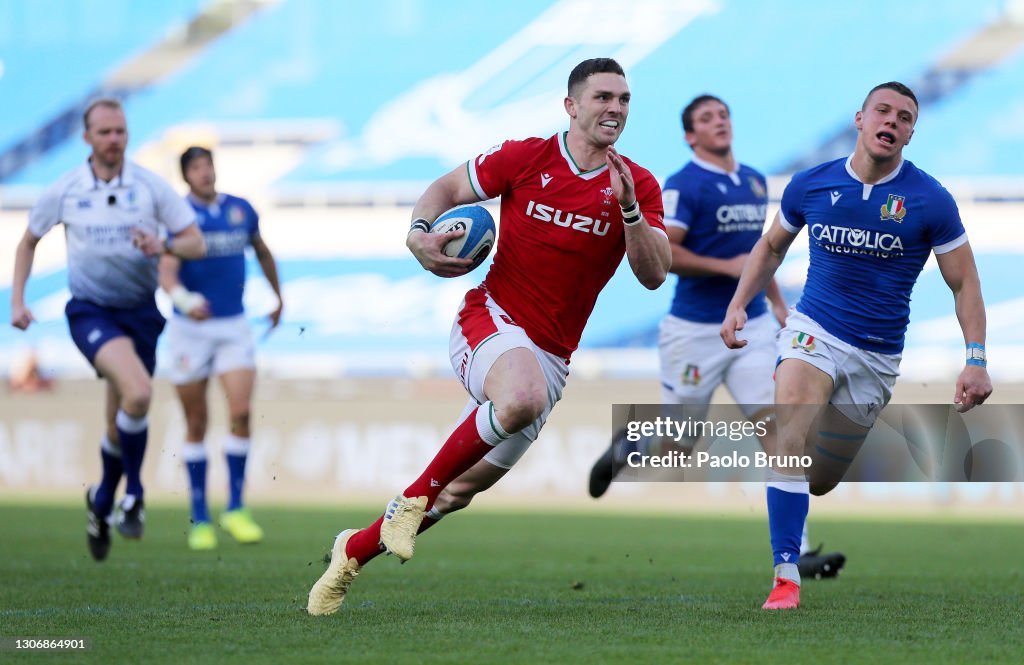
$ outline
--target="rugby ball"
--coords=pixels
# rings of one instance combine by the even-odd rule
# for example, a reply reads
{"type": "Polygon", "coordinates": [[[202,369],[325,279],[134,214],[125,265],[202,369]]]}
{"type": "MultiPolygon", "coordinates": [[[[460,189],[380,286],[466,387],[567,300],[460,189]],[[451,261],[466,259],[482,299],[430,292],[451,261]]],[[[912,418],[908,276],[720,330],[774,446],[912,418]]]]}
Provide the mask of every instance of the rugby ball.
{"type": "Polygon", "coordinates": [[[441,251],[447,256],[457,258],[467,258],[472,260],[471,270],[477,268],[490,253],[496,241],[496,226],[491,214],[482,206],[474,204],[456,206],[442,214],[431,224],[430,233],[448,233],[459,230],[465,230],[465,234],[446,243],[441,251]]]}

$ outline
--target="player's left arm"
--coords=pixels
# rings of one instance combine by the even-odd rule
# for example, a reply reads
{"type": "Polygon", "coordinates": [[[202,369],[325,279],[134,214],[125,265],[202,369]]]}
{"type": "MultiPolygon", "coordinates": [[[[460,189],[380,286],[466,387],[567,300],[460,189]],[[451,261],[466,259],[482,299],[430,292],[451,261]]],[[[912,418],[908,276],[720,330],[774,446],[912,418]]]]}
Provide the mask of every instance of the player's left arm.
{"type": "Polygon", "coordinates": [[[255,234],[250,241],[258,262],[267,280],[278,299],[278,305],[269,315],[271,323],[271,328],[275,328],[279,323],[283,308],[283,298],[280,286],[276,262],[269,248],[259,234],[255,234]]]}
{"type": "Polygon", "coordinates": [[[976,263],[969,243],[964,243],[955,249],[936,255],[938,266],[945,281],[953,293],[956,313],[968,351],[968,361],[958,378],[955,389],[954,402],[960,410],[965,411],[985,401],[992,392],[992,385],[987,370],[987,362],[984,357],[984,346],[986,338],[986,315],[976,263]]]}
{"type": "MultiPolygon", "coordinates": [[[[652,290],[657,288],[666,280],[672,261],[671,246],[665,233],[651,226],[644,216],[638,199],[634,178],[629,167],[613,147],[608,147],[607,160],[612,190],[620,205],[622,212],[627,257],[631,268],[640,283],[645,287],[652,290]]],[[[660,193],[656,198],[660,206],[660,193]]]]}

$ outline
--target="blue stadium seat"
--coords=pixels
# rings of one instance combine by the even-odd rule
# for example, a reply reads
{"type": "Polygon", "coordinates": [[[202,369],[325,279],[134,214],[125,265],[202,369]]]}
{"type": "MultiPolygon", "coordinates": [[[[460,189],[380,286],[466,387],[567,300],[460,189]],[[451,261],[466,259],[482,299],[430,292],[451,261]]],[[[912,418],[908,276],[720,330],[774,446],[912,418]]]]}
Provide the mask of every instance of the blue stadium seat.
{"type": "MultiPolygon", "coordinates": [[[[811,2],[782,13],[777,4],[724,1],[719,11],[698,17],[627,72],[634,95],[629,125],[621,143],[622,150],[663,178],[688,158],[679,123],[680,108],[692,97],[705,91],[721,95],[735,109],[738,156],[771,173],[851,122],[865,92],[876,83],[899,78],[911,83],[952,47],[995,16],[1000,3],[994,0],[970,6],[948,0],[937,5],[929,0],[916,0],[900,8],[901,23],[888,28],[878,24],[878,17],[886,15],[890,3],[886,0],[871,0],[861,3],[823,6],[811,2]]],[[[376,181],[394,179],[428,179],[454,165],[449,159],[415,153],[368,168],[357,158],[353,166],[338,166],[338,154],[355,144],[367,125],[348,121],[349,135],[312,152],[308,160],[286,178],[286,182],[376,181]]],[[[525,54],[516,67],[536,72],[536,79],[520,82],[514,78],[515,67],[479,87],[466,102],[466,111],[484,111],[508,100],[510,89],[526,96],[539,89],[561,90],[569,66],[586,54],[567,48],[561,61],[544,52],[525,54]]],[[[556,115],[550,133],[565,125],[564,117],[556,115]]],[[[508,124],[506,136],[517,137],[515,124],[508,124]]],[[[468,68],[468,64],[440,71],[456,73],[468,68]]]]}
{"type": "MultiPolygon", "coordinates": [[[[417,100],[416,86],[443,84],[443,76],[463,73],[555,4],[547,0],[495,4],[486,21],[471,20],[476,5],[464,1],[440,3],[338,3],[327,0],[284,0],[235,27],[167,80],[131,99],[128,108],[134,147],[180,123],[325,118],[337,121],[341,134],[337,140],[314,148],[282,184],[427,180],[489,144],[476,146],[457,157],[430,146],[413,149],[391,146],[366,155],[365,134],[379,123],[381,109],[397,99],[417,100]]],[[[891,0],[866,0],[856,3],[793,2],[782,12],[777,4],[720,0],[716,9],[698,16],[628,70],[635,101],[621,148],[663,178],[688,156],[677,117],[684,102],[705,90],[721,95],[734,108],[737,156],[769,172],[776,171],[850,123],[865,91],[877,82],[894,79],[912,82],[957,44],[998,15],[1002,0],[906,0],[891,25],[878,19],[890,14],[891,0]]],[[[475,117],[519,99],[561,90],[569,67],[596,47],[574,44],[537,46],[474,84],[462,110],[475,117]]],[[[14,177],[13,184],[43,184],[81,158],[80,147],[58,151],[14,177]]],[[[555,97],[547,110],[550,127],[541,132],[518,129],[514,119],[494,122],[503,137],[552,132],[565,124],[555,97]]],[[[92,85],[104,65],[76,56],[73,68],[59,62],[92,85]]],[[[197,0],[160,4],[165,24],[172,4],[178,10],[199,4],[197,0]]],[[[146,26],[159,25],[156,10],[147,10],[146,26]]],[[[145,44],[140,30],[133,43],[145,44]]],[[[14,111],[0,109],[0,119],[14,111]]]]}
{"type": "Polygon", "coordinates": [[[915,132],[916,137],[907,150],[907,157],[930,172],[960,176],[1020,175],[1022,171],[1021,155],[1024,151],[1024,123],[1020,120],[1024,114],[1024,51],[1019,51],[1015,56],[995,68],[980,74],[947,100],[927,109],[918,123],[915,132]]]}
{"type": "Polygon", "coordinates": [[[158,3],[141,3],[130,0],[35,0],[31,2],[0,0],[0,99],[5,100],[0,113],[0,150],[5,149],[96,89],[106,75],[132,55],[160,40],[172,25],[188,21],[205,0],[164,0],[158,3]]]}

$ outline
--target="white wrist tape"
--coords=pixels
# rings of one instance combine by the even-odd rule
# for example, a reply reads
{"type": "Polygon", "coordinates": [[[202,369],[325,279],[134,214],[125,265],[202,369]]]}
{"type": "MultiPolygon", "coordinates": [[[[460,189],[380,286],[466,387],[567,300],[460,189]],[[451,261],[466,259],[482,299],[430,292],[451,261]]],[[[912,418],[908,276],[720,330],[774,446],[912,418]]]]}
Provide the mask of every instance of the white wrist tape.
{"type": "Polygon", "coordinates": [[[170,292],[171,301],[178,310],[186,314],[190,313],[192,310],[205,304],[205,298],[199,293],[190,291],[180,284],[173,288],[170,292]]]}

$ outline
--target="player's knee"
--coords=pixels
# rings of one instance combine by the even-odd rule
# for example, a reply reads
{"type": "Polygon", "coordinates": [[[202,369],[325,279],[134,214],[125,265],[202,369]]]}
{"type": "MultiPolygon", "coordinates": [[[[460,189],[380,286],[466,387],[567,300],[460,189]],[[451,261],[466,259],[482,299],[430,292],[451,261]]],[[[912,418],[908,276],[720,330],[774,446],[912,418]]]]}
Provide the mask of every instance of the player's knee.
{"type": "Polygon", "coordinates": [[[134,417],[140,417],[146,415],[149,409],[152,397],[152,390],[150,385],[147,383],[134,386],[126,390],[122,396],[122,402],[121,407],[125,412],[134,417]]]}
{"type": "Polygon", "coordinates": [[[792,432],[782,431],[775,438],[774,444],[775,446],[775,454],[785,456],[797,456],[802,455],[806,445],[805,438],[792,432]]]}
{"type": "Polygon", "coordinates": [[[505,402],[495,404],[495,410],[499,421],[506,432],[515,433],[527,427],[539,418],[543,413],[547,405],[547,394],[544,386],[538,387],[528,387],[515,391],[511,398],[505,402]]]}
{"type": "Polygon", "coordinates": [[[247,407],[244,411],[234,412],[230,414],[230,428],[233,435],[246,438],[250,437],[250,412],[247,407]]]}
{"type": "Polygon", "coordinates": [[[189,413],[186,417],[186,425],[189,439],[193,441],[202,441],[205,437],[208,424],[207,414],[204,412],[200,413],[189,413]]]}

